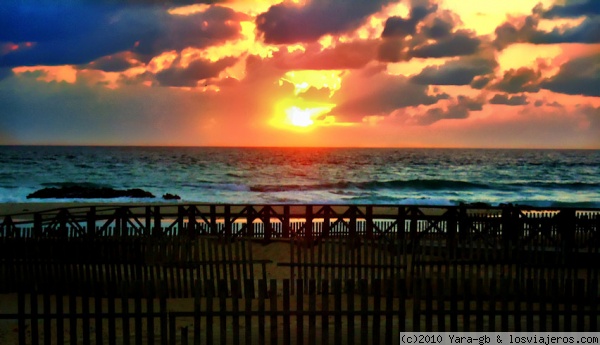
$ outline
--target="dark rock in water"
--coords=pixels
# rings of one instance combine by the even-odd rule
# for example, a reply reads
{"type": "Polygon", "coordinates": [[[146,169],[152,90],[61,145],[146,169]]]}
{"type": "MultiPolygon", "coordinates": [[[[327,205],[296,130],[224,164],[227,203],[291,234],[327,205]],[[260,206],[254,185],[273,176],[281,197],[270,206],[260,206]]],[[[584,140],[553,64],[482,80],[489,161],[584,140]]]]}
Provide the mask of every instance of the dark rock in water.
{"type": "Polygon", "coordinates": [[[164,200],[180,200],[181,198],[181,197],[175,194],[176,195],[168,193],[167,193],[162,196],[164,200]]]}
{"type": "Polygon", "coordinates": [[[118,190],[111,188],[101,188],[78,186],[68,186],[60,188],[43,188],[27,196],[28,199],[33,198],[39,198],[43,199],[48,198],[54,198],[63,199],[67,198],[82,199],[98,198],[99,199],[124,197],[133,198],[154,198],[155,196],[149,192],[139,189],[118,190]]]}

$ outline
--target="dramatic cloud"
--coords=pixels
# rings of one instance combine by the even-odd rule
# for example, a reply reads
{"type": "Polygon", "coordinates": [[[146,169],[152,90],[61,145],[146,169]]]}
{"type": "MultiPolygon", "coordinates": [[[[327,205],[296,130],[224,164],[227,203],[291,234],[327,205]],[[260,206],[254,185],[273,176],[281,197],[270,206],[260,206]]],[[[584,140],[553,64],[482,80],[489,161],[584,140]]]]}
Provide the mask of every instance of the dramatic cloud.
{"type": "Polygon", "coordinates": [[[530,68],[522,67],[517,70],[511,69],[505,72],[503,78],[492,86],[491,89],[502,91],[509,93],[535,92],[539,91],[539,81],[541,77],[541,73],[530,68]]]}
{"type": "Polygon", "coordinates": [[[496,36],[493,44],[500,50],[513,43],[555,44],[560,43],[584,43],[588,44],[595,43],[600,43],[600,16],[594,16],[585,18],[579,25],[573,27],[563,28],[556,27],[550,31],[545,31],[538,29],[540,19],[539,8],[536,7],[533,14],[522,18],[514,18],[496,28],[495,32],[496,36]]]}
{"type": "Polygon", "coordinates": [[[78,66],[82,69],[94,69],[103,71],[108,72],[121,72],[126,70],[134,66],[138,65],[131,55],[126,53],[120,53],[118,54],[105,56],[98,59],[88,64],[78,66]]]}
{"type": "Polygon", "coordinates": [[[406,36],[415,34],[417,24],[429,14],[435,12],[437,9],[437,5],[433,4],[413,4],[410,13],[409,18],[404,18],[395,16],[387,19],[382,34],[382,38],[396,37],[403,38],[406,36]]]}
{"type": "Polygon", "coordinates": [[[557,75],[545,80],[541,83],[541,87],[556,92],[573,95],[600,96],[600,54],[594,55],[576,58],[569,61],[562,65],[557,75]]]}
{"type": "Polygon", "coordinates": [[[358,40],[352,42],[338,43],[335,47],[322,49],[319,44],[309,44],[305,51],[296,51],[289,53],[286,51],[281,51],[274,53],[275,61],[280,68],[292,70],[306,69],[310,70],[333,69],[354,69],[363,67],[376,58],[378,42],[369,40],[358,40]]]}
{"type": "Polygon", "coordinates": [[[537,17],[531,15],[520,19],[523,23],[518,23],[518,20],[514,19],[503,24],[496,28],[495,31],[496,37],[493,43],[497,49],[501,50],[512,43],[527,42],[536,32],[539,21],[537,17]]]}
{"type": "Polygon", "coordinates": [[[411,57],[427,58],[432,57],[436,58],[443,57],[450,57],[455,56],[470,55],[475,53],[481,42],[478,38],[470,37],[475,34],[464,30],[461,30],[450,36],[446,36],[434,43],[421,46],[414,49],[410,52],[411,57]]]}
{"type": "Polygon", "coordinates": [[[574,43],[600,43],[600,17],[594,17],[592,18],[587,18],[578,26],[564,30],[556,28],[549,32],[537,31],[532,34],[528,42],[539,44],[574,43]]]}
{"type": "Polygon", "coordinates": [[[171,66],[170,68],[162,70],[156,74],[156,80],[163,86],[190,87],[196,86],[198,81],[201,80],[218,77],[219,73],[228,67],[232,66],[237,60],[237,58],[229,57],[213,63],[201,59],[193,61],[186,67],[171,66]]]}
{"type": "Polygon", "coordinates": [[[467,85],[472,82],[475,77],[491,73],[497,65],[495,61],[482,58],[473,58],[469,57],[451,61],[439,66],[430,66],[425,68],[417,75],[411,78],[414,83],[421,84],[446,85],[467,85]]]}
{"type": "Polygon", "coordinates": [[[525,95],[518,95],[510,96],[506,94],[496,94],[493,98],[489,100],[490,105],[491,104],[499,104],[503,105],[516,106],[529,104],[525,95]]]}
{"type": "Polygon", "coordinates": [[[471,55],[477,52],[481,42],[474,32],[469,30],[460,30],[452,32],[454,27],[461,21],[447,10],[436,12],[438,6],[430,5],[413,7],[409,18],[391,17],[387,19],[382,35],[382,43],[379,50],[379,61],[392,62],[407,61],[414,57],[419,58],[435,58],[471,55]]]}
{"type": "Polygon", "coordinates": [[[552,6],[549,10],[544,13],[544,18],[549,18],[562,17],[562,18],[600,15],[600,7],[598,4],[597,0],[587,0],[579,1],[567,1],[567,4],[563,5],[552,6]]]}
{"type": "Polygon", "coordinates": [[[355,0],[342,1],[336,0],[319,0],[307,2],[306,6],[300,6],[289,2],[285,2],[270,7],[268,11],[259,15],[256,20],[257,28],[261,33],[266,43],[275,44],[285,44],[301,42],[312,42],[327,34],[336,34],[359,27],[367,17],[381,9],[390,0],[375,0],[371,1],[355,0]]]}
{"type": "Polygon", "coordinates": [[[416,124],[421,125],[429,125],[441,120],[448,119],[465,119],[469,117],[470,111],[479,111],[483,109],[483,102],[461,95],[445,109],[438,107],[428,109],[423,115],[416,117],[416,124]]]}
{"type": "Polygon", "coordinates": [[[173,49],[178,50],[188,47],[206,47],[239,37],[241,29],[239,21],[243,17],[229,8],[213,6],[204,11],[187,16],[170,15],[162,6],[136,6],[102,5],[82,2],[64,5],[10,2],[5,9],[0,10],[0,41],[17,43],[32,42],[29,46],[15,50],[0,56],[0,66],[62,65],[67,64],[85,64],[105,56],[129,50],[146,56],[147,60],[164,51],[173,49]]]}
{"type": "Polygon", "coordinates": [[[64,1],[0,0],[0,143],[83,144],[307,146],[507,146],[562,146],[555,138],[564,138],[564,147],[600,148],[600,15],[596,0],[545,0],[540,2],[499,1],[492,7],[452,0],[270,0],[258,1],[230,0],[74,0],[64,1]],[[297,109],[312,117],[314,125],[297,129],[291,119],[297,109]]]}
{"type": "Polygon", "coordinates": [[[354,73],[344,78],[342,89],[337,93],[341,96],[334,96],[332,100],[339,105],[331,112],[340,116],[346,121],[360,121],[364,116],[375,115],[388,115],[393,111],[401,108],[422,105],[430,105],[436,103],[439,99],[446,98],[446,95],[429,95],[427,91],[428,87],[411,83],[408,78],[401,76],[390,76],[378,67],[372,68],[370,70],[354,73]],[[351,95],[345,97],[340,95],[351,95]]]}

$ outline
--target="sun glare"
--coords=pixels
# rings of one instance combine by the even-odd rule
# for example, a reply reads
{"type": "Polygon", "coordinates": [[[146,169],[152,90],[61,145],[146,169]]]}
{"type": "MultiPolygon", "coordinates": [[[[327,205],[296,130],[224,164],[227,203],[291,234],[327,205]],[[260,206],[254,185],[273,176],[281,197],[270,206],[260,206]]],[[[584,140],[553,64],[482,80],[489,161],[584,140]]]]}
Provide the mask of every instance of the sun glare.
{"type": "Polygon", "coordinates": [[[285,99],[275,104],[274,115],[268,123],[272,126],[281,129],[304,132],[309,131],[317,127],[324,126],[330,126],[335,124],[335,118],[326,114],[336,105],[317,102],[309,102],[304,100],[294,99],[285,99]]]}
{"type": "Polygon", "coordinates": [[[295,106],[286,109],[286,114],[290,124],[294,126],[303,127],[307,127],[314,124],[312,117],[313,113],[314,113],[313,109],[301,109],[295,106]]]}

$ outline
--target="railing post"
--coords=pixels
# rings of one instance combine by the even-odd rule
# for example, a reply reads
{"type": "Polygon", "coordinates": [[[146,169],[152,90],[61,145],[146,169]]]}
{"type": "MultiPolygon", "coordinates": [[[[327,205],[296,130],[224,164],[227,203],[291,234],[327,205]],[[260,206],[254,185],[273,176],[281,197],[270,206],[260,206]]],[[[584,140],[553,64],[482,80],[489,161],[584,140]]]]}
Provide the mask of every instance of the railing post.
{"type": "Polygon", "coordinates": [[[247,229],[247,233],[248,237],[254,237],[254,224],[253,224],[255,217],[254,215],[255,211],[253,207],[254,206],[248,206],[247,209],[248,209],[247,214],[246,221],[247,229]]]}
{"type": "Polygon", "coordinates": [[[447,216],[447,248],[450,258],[454,258],[456,253],[457,245],[457,224],[458,220],[457,217],[458,209],[454,207],[448,209],[447,216]]]}
{"type": "Polygon", "coordinates": [[[370,239],[372,239],[374,234],[373,233],[374,229],[373,223],[374,225],[373,212],[373,206],[369,205],[366,208],[366,237],[370,239]]]}
{"type": "Polygon", "coordinates": [[[225,205],[224,208],[224,225],[225,229],[224,230],[227,237],[231,237],[233,232],[231,218],[231,210],[229,205],[225,205]]]}
{"type": "Polygon", "coordinates": [[[418,224],[417,207],[411,207],[410,210],[410,237],[412,241],[414,247],[414,242],[418,240],[417,232],[418,228],[418,224]]]}
{"type": "Polygon", "coordinates": [[[350,207],[351,213],[350,211],[349,228],[349,235],[351,239],[355,239],[357,236],[357,217],[356,206],[352,206],[350,207]]]}
{"type": "Polygon", "coordinates": [[[178,206],[177,219],[178,236],[179,235],[183,235],[184,227],[184,217],[186,216],[185,207],[183,206],[178,206]]]}
{"type": "Polygon", "coordinates": [[[467,238],[469,234],[470,230],[470,226],[468,217],[465,205],[461,204],[458,208],[458,236],[460,240],[463,240],[467,238]]]}
{"type": "Polygon", "coordinates": [[[0,227],[0,234],[4,237],[10,237],[15,236],[14,231],[14,226],[12,218],[10,215],[6,215],[4,219],[2,224],[0,227]]]}
{"type": "Polygon", "coordinates": [[[512,258],[513,248],[514,243],[513,242],[514,235],[518,233],[517,232],[514,213],[515,213],[514,209],[512,205],[508,205],[503,208],[501,217],[502,229],[502,241],[504,249],[504,255],[506,260],[512,258]]]}
{"type": "Polygon", "coordinates": [[[330,234],[330,229],[331,223],[330,225],[331,220],[330,217],[331,209],[329,206],[325,206],[324,208],[324,212],[323,219],[324,217],[323,223],[322,238],[328,238],[330,234]]]}
{"type": "Polygon", "coordinates": [[[144,235],[149,236],[151,233],[152,212],[150,206],[146,206],[145,209],[145,224],[144,235]]]}
{"type": "MultiPolygon", "coordinates": [[[[210,219],[211,225],[210,223],[211,233],[213,235],[217,235],[218,233],[217,219],[216,210],[216,205],[210,205],[210,219]]],[[[231,232],[227,233],[226,232],[226,237],[231,237],[231,232]]]]}
{"type": "Polygon", "coordinates": [[[397,216],[396,219],[397,223],[396,236],[399,238],[403,238],[405,237],[406,229],[406,217],[407,219],[406,208],[403,206],[398,206],[397,216]]]}
{"type": "Polygon", "coordinates": [[[92,205],[87,213],[87,236],[90,237],[94,237],[96,233],[96,207],[92,205]]]}
{"type": "Polygon", "coordinates": [[[283,238],[285,238],[289,239],[290,237],[290,206],[285,204],[284,208],[284,212],[282,228],[282,234],[283,238]]]}
{"type": "Polygon", "coordinates": [[[38,238],[42,236],[43,227],[42,222],[43,222],[42,217],[43,216],[39,213],[35,213],[34,216],[33,236],[34,238],[38,238]]]}
{"type": "Polygon", "coordinates": [[[196,217],[195,210],[196,210],[195,206],[189,206],[188,209],[188,224],[187,229],[188,237],[191,238],[195,237],[196,217]]]}
{"type": "Polygon", "coordinates": [[[306,205],[306,212],[305,233],[305,238],[307,239],[308,243],[312,243],[313,237],[313,214],[312,205],[306,205]]]}
{"type": "Polygon", "coordinates": [[[155,206],[154,209],[154,227],[153,236],[158,236],[162,235],[162,221],[161,210],[160,206],[155,206]]]}
{"type": "Polygon", "coordinates": [[[566,264],[570,264],[573,257],[573,253],[575,246],[576,214],[574,209],[562,209],[557,216],[559,220],[558,223],[558,228],[562,239],[564,263],[566,264]]]}
{"type": "Polygon", "coordinates": [[[67,237],[68,233],[67,228],[67,216],[68,212],[67,209],[63,208],[58,212],[57,216],[59,224],[58,232],[58,236],[63,237],[67,237]]]}
{"type": "Polygon", "coordinates": [[[263,209],[263,219],[262,219],[264,226],[264,240],[266,241],[270,241],[272,236],[272,225],[270,220],[271,212],[271,207],[266,205],[263,209]]]}

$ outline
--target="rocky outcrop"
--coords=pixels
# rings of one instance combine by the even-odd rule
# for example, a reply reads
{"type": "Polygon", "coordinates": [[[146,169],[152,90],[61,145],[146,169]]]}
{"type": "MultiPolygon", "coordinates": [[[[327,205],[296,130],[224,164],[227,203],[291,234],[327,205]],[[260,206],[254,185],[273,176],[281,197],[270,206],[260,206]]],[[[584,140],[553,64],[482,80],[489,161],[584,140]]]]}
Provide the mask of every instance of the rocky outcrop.
{"type": "Polygon", "coordinates": [[[180,196],[176,194],[167,193],[162,196],[164,200],[180,200],[181,198],[180,196]]]}
{"type": "Polygon", "coordinates": [[[134,189],[120,190],[111,188],[101,187],[69,186],[58,188],[44,188],[28,195],[27,198],[39,198],[44,199],[48,198],[67,199],[96,199],[118,198],[122,197],[131,198],[154,198],[155,196],[149,192],[139,189],[134,189]]]}

